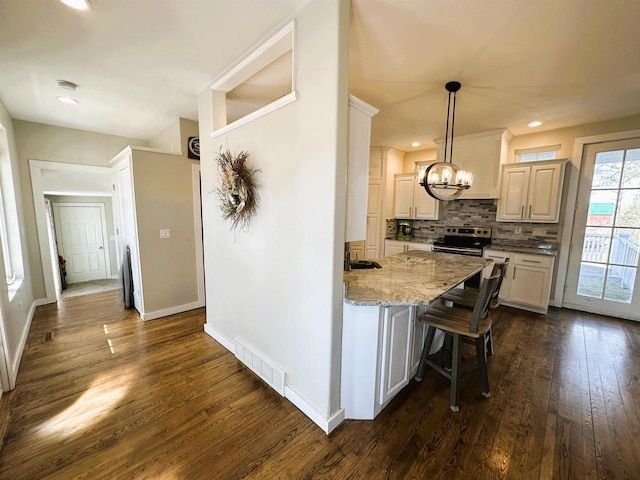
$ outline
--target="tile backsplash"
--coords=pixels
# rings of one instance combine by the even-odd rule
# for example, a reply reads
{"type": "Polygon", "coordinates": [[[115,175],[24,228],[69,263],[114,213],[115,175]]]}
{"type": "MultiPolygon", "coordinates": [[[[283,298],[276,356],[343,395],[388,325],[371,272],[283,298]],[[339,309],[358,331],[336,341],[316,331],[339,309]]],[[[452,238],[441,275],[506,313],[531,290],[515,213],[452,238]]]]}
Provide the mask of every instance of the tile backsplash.
{"type": "MultiPolygon", "coordinates": [[[[412,220],[413,237],[417,239],[434,239],[442,237],[444,226],[484,226],[492,228],[492,243],[499,244],[538,245],[542,243],[557,246],[560,240],[560,225],[555,223],[548,224],[544,223],[504,222],[496,222],[496,216],[497,208],[495,200],[458,200],[447,202],[440,202],[440,220],[412,220]],[[521,233],[515,233],[519,227],[521,233]]],[[[391,219],[387,221],[386,229],[387,238],[394,238],[396,231],[395,220],[391,219]]]]}

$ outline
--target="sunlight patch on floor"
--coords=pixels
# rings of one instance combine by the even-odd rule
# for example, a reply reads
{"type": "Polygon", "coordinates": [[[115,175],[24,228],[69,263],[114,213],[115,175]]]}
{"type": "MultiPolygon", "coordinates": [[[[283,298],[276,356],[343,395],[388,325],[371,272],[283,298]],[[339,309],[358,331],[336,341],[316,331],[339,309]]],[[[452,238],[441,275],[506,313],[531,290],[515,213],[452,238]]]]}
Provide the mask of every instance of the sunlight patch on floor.
{"type": "Polygon", "coordinates": [[[74,403],[63,411],[36,427],[35,433],[45,437],[53,437],[67,438],[84,430],[99,422],[110,414],[127,393],[132,382],[134,375],[127,371],[119,374],[113,372],[97,377],[74,403]]]}

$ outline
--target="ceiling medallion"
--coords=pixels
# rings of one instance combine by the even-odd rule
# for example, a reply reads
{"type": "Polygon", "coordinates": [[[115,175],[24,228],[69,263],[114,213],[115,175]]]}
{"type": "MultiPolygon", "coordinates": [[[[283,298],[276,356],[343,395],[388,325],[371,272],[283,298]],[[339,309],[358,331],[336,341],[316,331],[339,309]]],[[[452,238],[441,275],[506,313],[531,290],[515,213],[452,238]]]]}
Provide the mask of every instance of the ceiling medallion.
{"type": "Polygon", "coordinates": [[[456,96],[461,87],[460,83],[456,81],[450,81],[445,85],[445,89],[449,92],[448,99],[446,128],[444,146],[444,157],[442,162],[437,162],[430,165],[426,170],[420,184],[425,188],[425,190],[429,195],[438,200],[449,201],[457,199],[463,191],[470,188],[473,183],[474,175],[470,172],[461,169],[456,165],[452,163],[453,152],[456,96]]]}

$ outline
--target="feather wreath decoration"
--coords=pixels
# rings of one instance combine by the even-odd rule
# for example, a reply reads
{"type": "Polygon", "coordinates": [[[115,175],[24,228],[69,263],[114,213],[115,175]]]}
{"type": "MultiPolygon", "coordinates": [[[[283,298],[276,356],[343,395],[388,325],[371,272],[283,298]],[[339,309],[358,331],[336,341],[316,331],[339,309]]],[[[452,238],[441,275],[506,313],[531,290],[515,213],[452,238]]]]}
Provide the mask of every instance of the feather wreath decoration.
{"type": "Polygon", "coordinates": [[[242,151],[233,155],[228,149],[224,150],[221,148],[215,159],[217,164],[220,178],[220,186],[215,189],[219,199],[219,205],[225,220],[231,219],[231,230],[239,227],[243,230],[248,230],[252,218],[257,212],[259,198],[255,178],[260,169],[251,169],[247,167],[248,152],[242,151]]]}

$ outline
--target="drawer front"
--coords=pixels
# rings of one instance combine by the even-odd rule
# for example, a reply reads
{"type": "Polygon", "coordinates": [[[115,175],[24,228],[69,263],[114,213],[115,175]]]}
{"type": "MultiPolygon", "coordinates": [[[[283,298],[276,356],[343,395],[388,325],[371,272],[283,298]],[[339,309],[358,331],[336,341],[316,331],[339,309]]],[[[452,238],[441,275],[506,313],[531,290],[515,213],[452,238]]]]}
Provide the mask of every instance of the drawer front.
{"type": "Polygon", "coordinates": [[[537,255],[519,254],[517,253],[513,255],[512,261],[514,265],[522,266],[537,267],[541,268],[550,269],[553,264],[553,257],[545,255],[537,255]]]}

